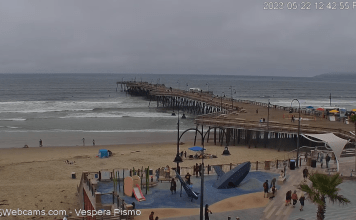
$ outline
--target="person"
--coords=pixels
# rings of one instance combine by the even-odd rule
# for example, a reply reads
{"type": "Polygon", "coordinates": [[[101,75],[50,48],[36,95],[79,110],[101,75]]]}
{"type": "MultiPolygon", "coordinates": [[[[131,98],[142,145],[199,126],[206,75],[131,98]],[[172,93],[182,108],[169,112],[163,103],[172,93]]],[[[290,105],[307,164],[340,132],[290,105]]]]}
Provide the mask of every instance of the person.
{"type": "Polygon", "coordinates": [[[173,177],[171,181],[171,186],[170,188],[172,195],[174,190],[174,193],[176,193],[176,183],[174,178],[173,177]]]}
{"type": "Polygon", "coordinates": [[[275,186],[272,186],[272,190],[273,196],[275,194],[276,190],[275,186]]]}
{"type": "Polygon", "coordinates": [[[324,156],[322,152],[320,154],[320,163],[323,163],[324,156]]]}
{"type": "Polygon", "coordinates": [[[156,171],[156,181],[160,180],[159,179],[160,169],[159,167],[156,171]]]}
{"type": "Polygon", "coordinates": [[[271,182],[270,188],[275,187],[276,182],[276,178],[273,178],[271,182]]]}
{"type": "Polygon", "coordinates": [[[43,143],[41,139],[40,138],[39,145],[40,147],[44,146],[41,144],[43,143]]]}
{"type": "Polygon", "coordinates": [[[205,206],[205,220],[209,220],[209,213],[212,214],[212,212],[213,211],[209,210],[209,207],[207,203],[205,206]]]}
{"type": "Polygon", "coordinates": [[[156,216],[155,220],[159,220],[159,218],[160,217],[156,216]]]}
{"type": "Polygon", "coordinates": [[[199,176],[201,176],[202,166],[201,162],[198,167],[199,176]]]}
{"type": "Polygon", "coordinates": [[[285,206],[288,206],[291,202],[291,190],[287,192],[286,195],[286,201],[285,206]]]}
{"type": "Polygon", "coordinates": [[[260,123],[264,122],[263,121],[262,117],[260,120],[260,123]]]}
{"type": "Polygon", "coordinates": [[[185,150],[184,153],[185,159],[187,155],[187,152],[185,150]]]}
{"type": "Polygon", "coordinates": [[[264,198],[265,198],[268,192],[268,180],[266,180],[263,185],[264,191],[264,198]]]}
{"type": "Polygon", "coordinates": [[[265,122],[265,118],[263,118],[263,122],[265,122]]]}
{"type": "Polygon", "coordinates": [[[170,169],[168,165],[165,167],[165,176],[166,174],[165,178],[169,178],[170,176],[170,169]]]}
{"type": "Polygon", "coordinates": [[[183,157],[183,151],[181,151],[180,156],[181,157],[183,157]]]}
{"type": "Polygon", "coordinates": [[[305,167],[303,171],[303,174],[304,182],[306,182],[306,178],[308,177],[308,169],[305,167]]]}
{"type": "Polygon", "coordinates": [[[258,114],[258,109],[256,109],[256,114],[258,114]]]}
{"type": "Polygon", "coordinates": [[[293,203],[293,208],[294,208],[298,200],[298,197],[296,193],[296,189],[294,192],[294,194],[293,192],[291,199],[292,197],[293,203]]]}
{"type": "Polygon", "coordinates": [[[93,146],[95,146],[95,140],[93,138],[93,146]]]}
{"type": "Polygon", "coordinates": [[[149,216],[149,220],[154,220],[154,213],[153,210],[149,216]]]}
{"type": "Polygon", "coordinates": [[[327,153],[325,160],[326,158],[326,168],[328,168],[328,166],[330,159],[331,159],[329,155],[327,153]]]}
{"type": "Polygon", "coordinates": [[[299,199],[301,206],[300,211],[303,211],[305,196],[303,192],[302,191],[300,198],[299,199]]]}
{"type": "Polygon", "coordinates": [[[85,146],[85,138],[82,139],[83,143],[83,146],[85,146]]]}
{"type": "Polygon", "coordinates": [[[189,186],[191,184],[190,180],[191,174],[190,176],[189,171],[185,176],[186,182],[189,186]]]}
{"type": "Polygon", "coordinates": [[[198,177],[199,170],[198,165],[198,163],[196,163],[195,168],[196,177],[198,177]]]}
{"type": "Polygon", "coordinates": [[[291,121],[292,122],[294,122],[294,116],[292,114],[291,121]]]}

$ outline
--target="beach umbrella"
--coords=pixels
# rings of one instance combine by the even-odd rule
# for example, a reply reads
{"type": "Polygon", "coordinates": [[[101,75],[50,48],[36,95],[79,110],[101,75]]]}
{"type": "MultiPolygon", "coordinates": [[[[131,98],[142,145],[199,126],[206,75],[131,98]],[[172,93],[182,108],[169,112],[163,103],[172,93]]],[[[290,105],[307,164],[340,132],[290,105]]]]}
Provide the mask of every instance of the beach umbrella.
{"type": "Polygon", "coordinates": [[[335,110],[331,110],[330,113],[338,113],[340,111],[335,110]]]}
{"type": "Polygon", "coordinates": [[[353,112],[356,112],[356,109],[352,109],[353,112]]]}
{"type": "Polygon", "coordinates": [[[318,108],[315,110],[320,111],[324,111],[324,108],[318,108]]]}
{"type": "Polygon", "coordinates": [[[195,146],[188,149],[194,151],[198,151],[207,150],[205,148],[203,149],[204,148],[197,146],[195,146]]]}
{"type": "Polygon", "coordinates": [[[310,109],[314,109],[314,107],[312,106],[308,106],[305,108],[310,109]]]}

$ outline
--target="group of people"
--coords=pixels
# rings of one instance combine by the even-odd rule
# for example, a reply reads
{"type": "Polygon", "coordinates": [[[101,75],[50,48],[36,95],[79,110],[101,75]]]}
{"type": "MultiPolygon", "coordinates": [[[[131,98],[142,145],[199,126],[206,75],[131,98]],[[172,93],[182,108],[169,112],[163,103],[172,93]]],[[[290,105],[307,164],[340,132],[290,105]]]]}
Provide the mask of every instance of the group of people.
{"type": "MultiPolygon", "coordinates": [[[[321,164],[321,168],[323,168],[323,165],[324,155],[322,152],[318,153],[317,161],[318,159],[321,164]]],[[[329,163],[331,159],[331,157],[327,154],[325,158],[326,164],[326,168],[329,168],[329,163]]]]}
{"type": "Polygon", "coordinates": [[[273,198],[275,193],[277,190],[275,186],[276,182],[276,178],[273,178],[269,187],[268,180],[267,180],[263,183],[264,193],[264,198],[273,198]],[[270,190],[270,188],[273,196],[269,197],[268,194],[270,190]]]}
{"type": "MultiPolygon", "coordinates": [[[[286,201],[285,206],[287,206],[291,204],[291,200],[293,200],[293,204],[292,207],[294,208],[297,203],[298,199],[297,191],[295,189],[293,193],[292,192],[290,189],[286,194],[286,201]]],[[[299,198],[299,201],[301,205],[300,211],[303,211],[304,204],[305,198],[305,196],[303,192],[302,192],[299,198]]]]}
{"type": "Polygon", "coordinates": [[[185,151],[183,151],[185,152],[181,151],[180,154],[181,157],[183,157],[183,154],[186,159],[187,152],[185,151]]]}
{"type": "Polygon", "coordinates": [[[266,122],[266,119],[265,118],[261,118],[259,122],[261,123],[266,122]]]}

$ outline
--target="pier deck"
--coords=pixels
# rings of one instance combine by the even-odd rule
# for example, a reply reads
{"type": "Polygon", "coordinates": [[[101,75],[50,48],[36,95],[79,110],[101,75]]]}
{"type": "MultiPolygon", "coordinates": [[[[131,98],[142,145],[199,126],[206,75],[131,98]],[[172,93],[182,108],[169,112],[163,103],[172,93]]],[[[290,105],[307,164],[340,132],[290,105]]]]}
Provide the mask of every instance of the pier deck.
{"type": "MultiPolygon", "coordinates": [[[[219,127],[231,135],[234,140],[239,136],[239,130],[250,131],[254,132],[253,136],[256,138],[266,138],[263,136],[274,137],[279,137],[280,133],[284,133],[283,137],[287,136],[293,138],[298,130],[298,117],[299,115],[297,105],[293,105],[293,113],[289,113],[290,107],[269,104],[264,103],[246,100],[237,100],[225,97],[219,97],[214,95],[212,91],[206,92],[194,92],[181,90],[172,88],[168,88],[161,84],[150,84],[147,82],[116,82],[121,85],[122,91],[125,91],[132,95],[143,96],[152,101],[157,101],[157,107],[161,105],[168,108],[177,109],[192,113],[197,115],[195,122],[197,126],[219,127]],[[296,120],[292,122],[291,117],[293,114],[296,120]],[[260,122],[260,118],[265,118],[265,122],[260,122]]],[[[348,124],[338,121],[330,121],[325,118],[322,112],[312,112],[305,109],[301,109],[301,119],[300,133],[327,133],[331,132],[345,139],[354,139],[354,126],[352,123],[348,124]]],[[[250,138],[248,134],[244,134],[244,138],[250,138]]]]}

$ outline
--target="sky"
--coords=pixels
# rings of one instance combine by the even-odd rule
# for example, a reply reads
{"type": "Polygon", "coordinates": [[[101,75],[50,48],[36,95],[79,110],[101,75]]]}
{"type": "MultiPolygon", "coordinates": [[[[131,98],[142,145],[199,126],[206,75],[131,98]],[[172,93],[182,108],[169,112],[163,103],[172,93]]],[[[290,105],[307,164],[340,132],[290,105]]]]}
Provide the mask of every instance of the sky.
{"type": "Polygon", "coordinates": [[[109,0],[102,1],[96,0],[1,0],[0,5],[0,73],[137,73],[182,74],[247,75],[290,76],[311,76],[332,72],[356,72],[356,3],[351,2],[344,6],[337,2],[331,5],[332,9],[312,1],[310,5],[298,0],[294,6],[285,1],[271,8],[265,2],[256,0],[109,0]]]}

